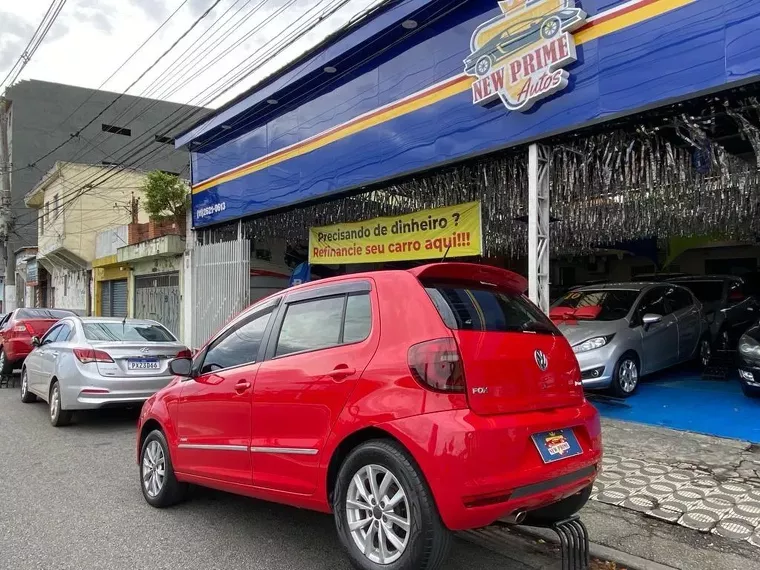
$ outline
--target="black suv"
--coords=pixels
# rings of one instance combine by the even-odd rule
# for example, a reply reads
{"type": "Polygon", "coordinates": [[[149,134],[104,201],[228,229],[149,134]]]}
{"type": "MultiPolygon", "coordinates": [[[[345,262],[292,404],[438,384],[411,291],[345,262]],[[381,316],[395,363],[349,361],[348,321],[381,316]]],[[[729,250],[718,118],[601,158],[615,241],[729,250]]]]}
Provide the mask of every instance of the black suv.
{"type": "Polygon", "coordinates": [[[755,323],[760,315],[760,304],[758,297],[742,278],[733,276],[708,275],[706,276],[692,276],[669,279],[670,282],[677,283],[689,289],[702,304],[710,329],[712,340],[719,349],[729,349],[735,347],[739,339],[746,330],[755,323]]]}

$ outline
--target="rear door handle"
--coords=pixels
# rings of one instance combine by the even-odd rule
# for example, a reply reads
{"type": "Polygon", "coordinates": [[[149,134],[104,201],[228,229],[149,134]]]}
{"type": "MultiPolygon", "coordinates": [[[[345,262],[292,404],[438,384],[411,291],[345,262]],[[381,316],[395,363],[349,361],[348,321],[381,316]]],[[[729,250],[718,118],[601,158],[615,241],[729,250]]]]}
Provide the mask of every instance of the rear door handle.
{"type": "Polygon", "coordinates": [[[336,380],[341,380],[349,376],[354,375],[356,371],[354,368],[342,367],[337,367],[326,375],[329,376],[336,380]]]}
{"type": "Polygon", "coordinates": [[[242,380],[237,383],[235,387],[235,391],[239,393],[243,393],[251,388],[251,383],[245,380],[242,380]]]}

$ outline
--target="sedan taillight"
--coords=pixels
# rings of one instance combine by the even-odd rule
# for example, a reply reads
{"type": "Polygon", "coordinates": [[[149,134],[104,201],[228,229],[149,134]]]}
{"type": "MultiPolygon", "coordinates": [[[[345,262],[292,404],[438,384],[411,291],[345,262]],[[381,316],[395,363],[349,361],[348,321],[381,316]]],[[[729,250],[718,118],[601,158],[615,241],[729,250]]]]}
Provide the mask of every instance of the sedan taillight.
{"type": "Polygon", "coordinates": [[[15,324],[12,330],[16,333],[21,333],[33,335],[34,333],[31,327],[27,323],[22,321],[15,324]]]}
{"type": "Polygon", "coordinates": [[[193,353],[188,349],[181,349],[177,354],[175,358],[180,359],[186,358],[187,359],[192,359],[193,357],[193,353]]]}
{"type": "Polygon", "coordinates": [[[76,348],[73,351],[78,360],[83,363],[104,362],[112,363],[114,361],[109,354],[100,350],[76,348]]]}

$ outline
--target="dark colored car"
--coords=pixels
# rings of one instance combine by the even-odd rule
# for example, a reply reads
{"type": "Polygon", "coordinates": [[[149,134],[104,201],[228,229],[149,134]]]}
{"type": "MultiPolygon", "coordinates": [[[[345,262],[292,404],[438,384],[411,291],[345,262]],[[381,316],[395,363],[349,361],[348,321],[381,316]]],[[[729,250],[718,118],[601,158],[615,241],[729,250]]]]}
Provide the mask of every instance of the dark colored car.
{"type": "Polygon", "coordinates": [[[756,324],[746,331],[744,335],[740,338],[738,345],[738,355],[739,373],[742,389],[745,395],[752,397],[760,397],[760,324],[756,324]]]}
{"type": "Polygon", "coordinates": [[[19,308],[8,314],[0,321],[0,374],[10,374],[15,368],[19,368],[26,357],[33,349],[32,342],[32,337],[42,337],[59,319],[75,315],[71,311],[42,308],[19,308]]]}
{"type": "Polygon", "coordinates": [[[683,286],[691,290],[701,303],[710,328],[711,337],[718,348],[727,349],[735,346],[741,336],[760,316],[760,304],[757,297],[750,291],[742,278],[732,276],[708,275],[676,278],[669,281],[683,286]]]}
{"type": "Polygon", "coordinates": [[[334,514],[338,535],[355,567],[370,570],[433,570],[442,564],[453,531],[484,527],[504,517],[550,523],[572,516],[588,500],[601,460],[602,444],[598,411],[584,399],[577,362],[569,345],[547,317],[523,295],[527,280],[506,270],[464,263],[439,263],[405,270],[381,271],[335,277],[291,287],[253,305],[224,328],[192,359],[173,359],[170,369],[179,377],[146,401],[140,417],[137,444],[141,485],[147,503],[164,508],[180,500],[189,483],[334,514]]]}
{"type": "Polygon", "coordinates": [[[689,275],[684,273],[677,273],[653,273],[639,274],[632,278],[632,281],[637,282],[661,282],[683,277],[689,277],[689,275]]]}
{"type": "Polygon", "coordinates": [[[541,39],[551,39],[581,21],[583,14],[582,10],[573,8],[563,9],[543,17],[519,21],[514,23],[507,30],[496,35],[464,60],[466,74],[481,77],[486,76],[494,65],[502,59],[541,39]]]}

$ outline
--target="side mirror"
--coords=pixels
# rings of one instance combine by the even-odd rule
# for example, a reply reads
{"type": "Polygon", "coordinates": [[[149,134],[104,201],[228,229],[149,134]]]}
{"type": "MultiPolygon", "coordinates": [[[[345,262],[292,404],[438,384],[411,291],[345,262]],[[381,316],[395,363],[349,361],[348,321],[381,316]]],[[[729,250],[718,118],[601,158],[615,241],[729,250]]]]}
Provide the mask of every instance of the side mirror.
{"type": "Polygon", "coordinates": [[[643,316],[642,321],[643,325],[645,328],[655,324],[661,322],[663,318],[662,315],[648,313],[643,316]]]}
{"type": "Polygon", "coordinates": [[[192,360],[188,358],[177,358],[169,362],[169,366],[170,372],[174,375],[184,377],[192,377],[192,360]]]}
{"type": "Polygon", "coordinates": [[[36,336],[33,336],[31,340],[31,343],[33,347],[39,347],[41,344],[40,338],[36,336]]]}

